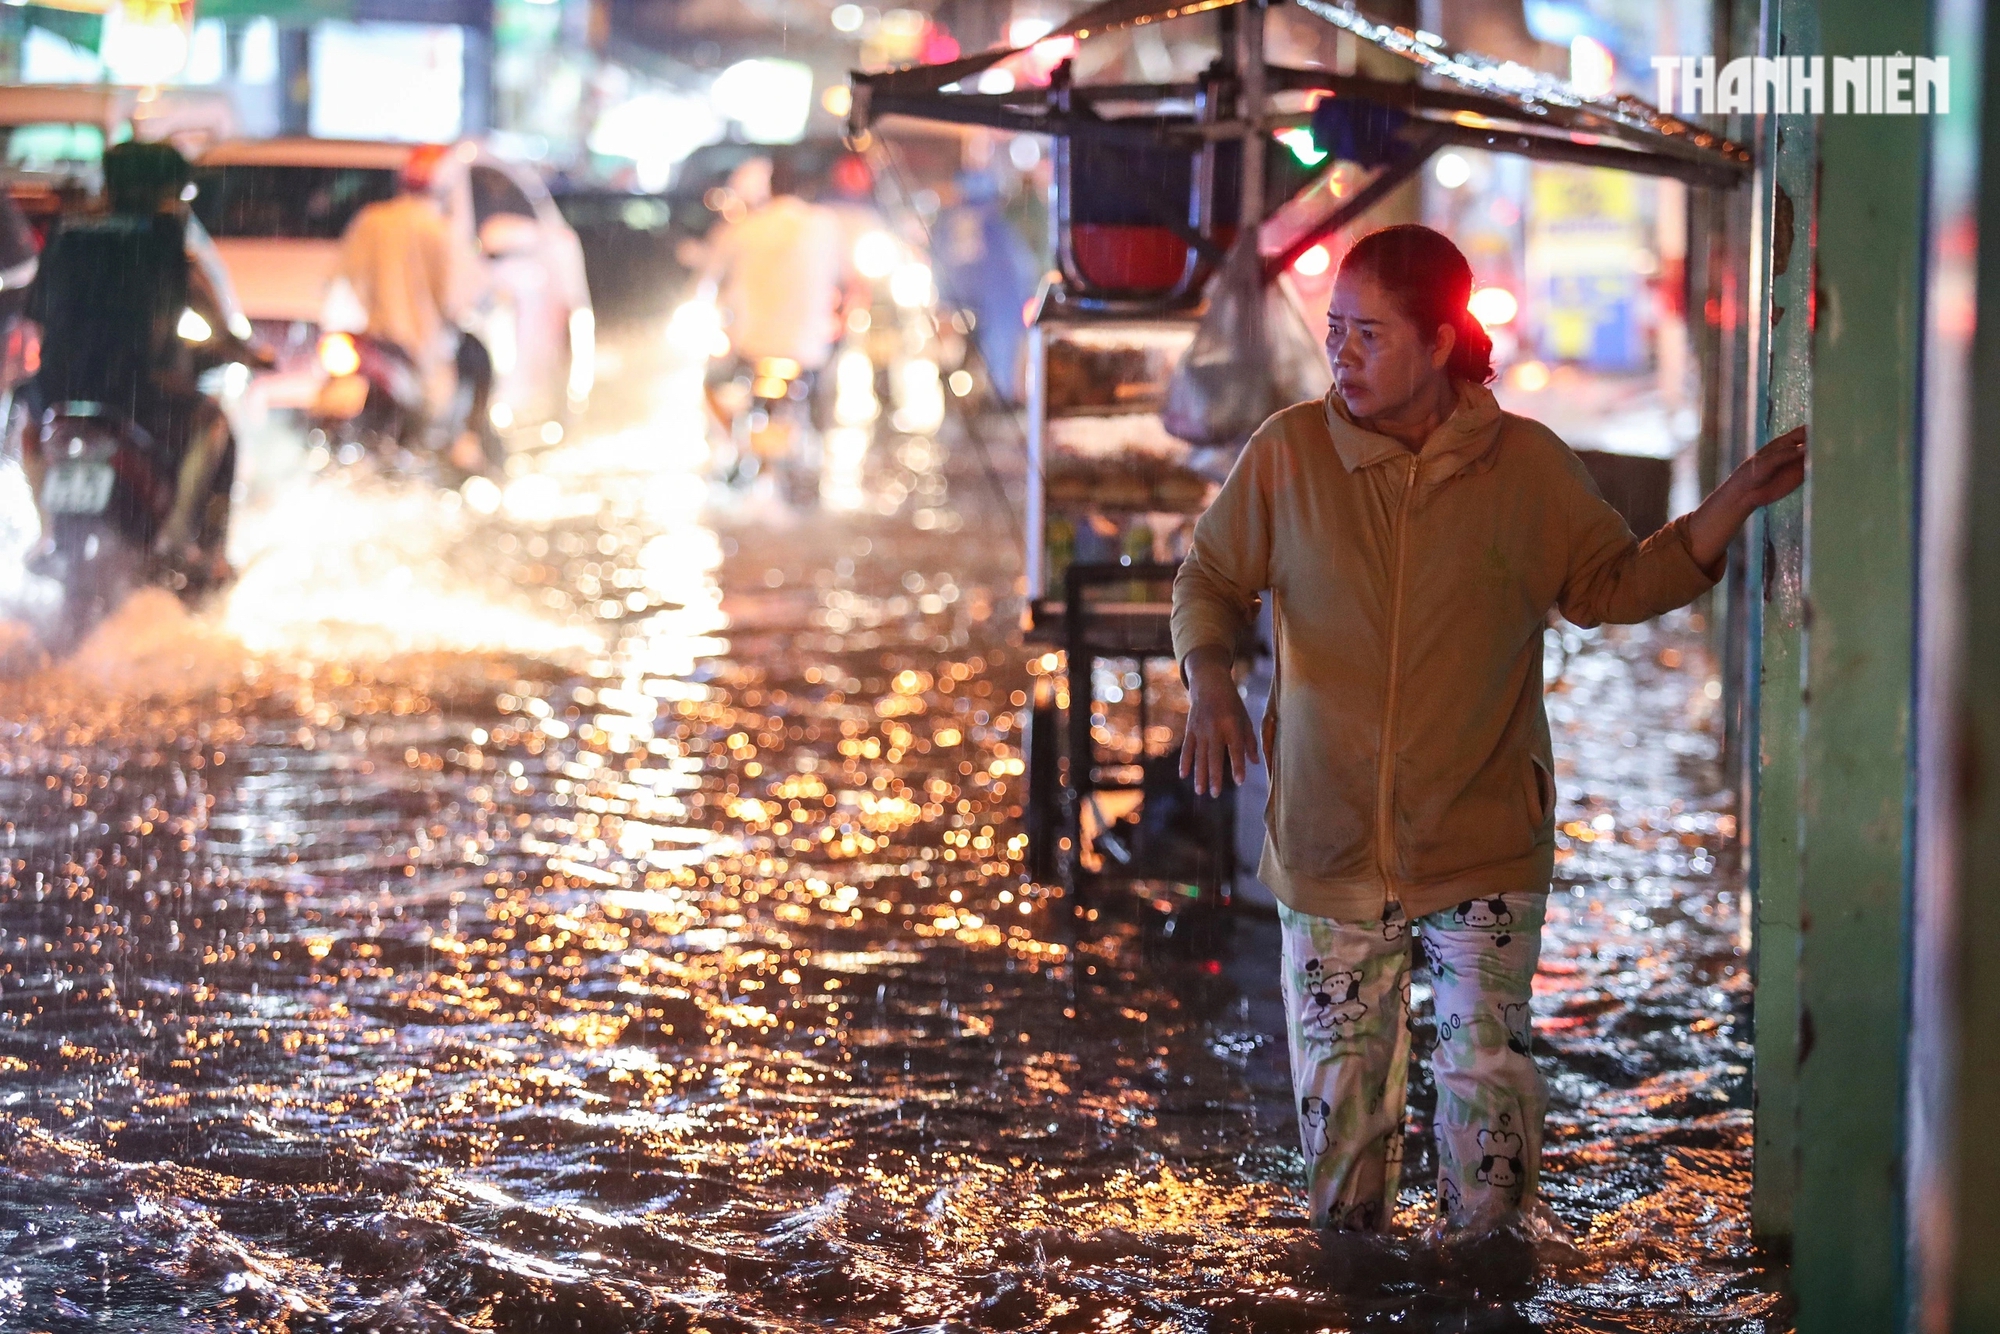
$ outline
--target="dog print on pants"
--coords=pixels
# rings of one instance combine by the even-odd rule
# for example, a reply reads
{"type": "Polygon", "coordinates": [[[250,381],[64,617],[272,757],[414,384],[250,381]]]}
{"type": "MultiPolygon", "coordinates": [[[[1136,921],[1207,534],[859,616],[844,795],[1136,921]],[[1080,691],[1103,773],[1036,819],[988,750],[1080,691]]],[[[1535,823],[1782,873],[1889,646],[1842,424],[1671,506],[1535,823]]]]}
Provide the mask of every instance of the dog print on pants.
{"type": "Polygon", "coordinates": [[[1320,959],[1311,959],[1306,962],[1305,1011],[1302,1022],[1311,1030],[1333,1037],[1366,1014],[1368,1006],[1359,998],[1361,975],[1358,971],[1323,968],[1320,959]]]}
{"type": "Polygon", "coordinates": [[[1326,1152],[1328,1145],[1327,1124],[1330,1106],[1324,1099],[1309,1095],[1301,1099],[1300,1107],[1302,1147],[1309,1161],[1316,1159],[1326,1152]]]}
{"type": "Polygon", "coordinates": [[[1320,1227],[1371,1229],[1388,1225],[1398,1205],[1410,1046],[1408,986],[1413,958],[1429,977],[1439,1038],[1429,1057],[1438,1094],[1433,1124],[1437,1146],[1439,1206],[1450,1229],[1483,1229],[1504,1221],[1536,1196],[1546,1087],[1532,1057],[1530,1004],[1546,895],[1479,896],[1417,919],[1344,922],[1280,908],[1284,989],[1293,1080],[1311,1218],[1320,1227]]]}

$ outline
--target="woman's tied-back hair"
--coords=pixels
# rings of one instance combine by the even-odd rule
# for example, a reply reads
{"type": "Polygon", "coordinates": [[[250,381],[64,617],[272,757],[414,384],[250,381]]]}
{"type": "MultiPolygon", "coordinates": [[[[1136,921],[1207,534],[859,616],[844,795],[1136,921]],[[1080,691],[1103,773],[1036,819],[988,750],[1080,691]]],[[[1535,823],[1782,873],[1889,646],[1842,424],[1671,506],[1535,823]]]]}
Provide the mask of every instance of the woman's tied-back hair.
{"type": "Polygon", "coordinates": [[[1341,272],[1365,272],[1387,290],[1428,339],[1435,337],[1436,329],[1449,325],[1457,337],[1445,368],[1453,379],[1483,384],[1493,379],[1491,336],[1467,307],[1473,288],[1472,272],[1463,254],[1451,240],[1435,229],[1415,224],[1400,224],[1379,229],[1360,238],[1342,259],[1341,272]]]}

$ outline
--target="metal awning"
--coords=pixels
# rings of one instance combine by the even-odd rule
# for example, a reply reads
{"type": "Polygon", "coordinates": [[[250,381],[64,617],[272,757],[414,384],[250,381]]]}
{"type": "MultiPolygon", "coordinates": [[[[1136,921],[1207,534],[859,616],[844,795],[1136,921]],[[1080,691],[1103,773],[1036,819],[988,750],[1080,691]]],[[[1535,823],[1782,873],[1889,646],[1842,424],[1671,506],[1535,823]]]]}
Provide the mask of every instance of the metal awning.
{"type": "MultiPolygon", "coordinates": [[[[1729,189],[1745,180],[1752,164],[1748,149],[1631,96],[1587,97],[1562,80],[1520,65],[1450,48],[1434,36],[1375,22],[1351,6],[1326,0],[1279,0],[1417,67],[1415,80],[1403,82],[1311,69],[1268,67],[1264,82],[1268,92],[1319,91],[1330,99],[1388,108],[1398,122],[1392,159],[1368,163],[1378,171],[1367,184],[1319,191],[1327,206],[1280,229],[1273,263],[1282,263],[1360,212],[1419,168],[1433,152],[1452,145],[1677,178],[1697,185],[1729,189]]],[[[898,116],[1105,141],[1194,144],[1313,123],[1313,111],[1263,115],[1255,127],[1239,121],[1203,120],[1192,113],[1197,84],[1054,85],[994,93],[976,92],[976,76],[1034,48],[998,49],[951,61],[854,75],[850,127],[857,135],[885,117],[898,116]]],[[[1081,12],[1040,40],[1085,39],[1118,30],[1172,20],[1261,0],[1106,0],[1081,12]]],[[[1303,206],[1315,190],[1308,188],[1294,202],[1303,206]]]]}
{"type": "MultiPolygon", "coordinates": [[[[1743,180],[1752,164],[1748,150],[1702,127],[1663,113],[1634,96],[1590,97],[1545,72],[1451,48],[1432,36],[1372,21],[1350,5],[1321,0],[1281,0],[1417,67],[1418,78],[1410,83],[1279,67],[1270,69],[1270,89],[1314,89],[1391,106],[1438,127],[1447,142],[1675,177],[1700,185],[1731,186],[1743,180]]],[[[1099,103],[1181,102],[1193,95],[1193,85],[1077,86],[1070,90],[1070,110],[1060,110],[1050,88],[983,94],[967,89],[964,82],[1028,50],[1002,48],[939,64],[853,74],[852,127],[860,131],[886,115],[904,115],[1027,132],[1113,136],[1138,132],[1156,140],[1242,131],[1241,125],[1175,126],[1172,117],[1105,117],[1095,112],[1099,103]]],[[[1244,4],[1252,0],[1106,0],[1083,11],[1042,39],[1092,36],[1244,4]]],[[[1308,115],[1266,117],[1266,129],[1307,122],[1308,115]]]]}

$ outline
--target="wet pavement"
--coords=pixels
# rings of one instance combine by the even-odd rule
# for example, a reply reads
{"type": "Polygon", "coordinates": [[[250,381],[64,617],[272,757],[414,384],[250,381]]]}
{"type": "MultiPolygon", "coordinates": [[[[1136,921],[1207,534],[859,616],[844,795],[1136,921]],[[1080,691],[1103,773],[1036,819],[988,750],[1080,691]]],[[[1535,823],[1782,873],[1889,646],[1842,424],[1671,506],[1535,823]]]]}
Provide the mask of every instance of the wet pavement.
{"type": "MultiPolygon", "coordinates": [[[[1533,1275],[1426,1243],[1428,1189],[1406,1189],[1399,1242],[1377,1254],[1329,1261],[1305,1227],[1275,991],[1275,924],[1247,918],[1218,967],[1162,955],[1122,911],[1072,926],[1067,903],[1020,877],[1020,715],[1032,679],[1016,633],[1014,534],[973,450],[884,432],[821,514],[705,486],[689,369],[658,370],[647,338],[589,421],[478,503],[358,472],[267,478],[242,522],[243,577],[225,601],[190,618],[164,596],[142,597],[59,669],[11,640],[0,720],[0,1325],[44,1330],[1677,1330],[1788,1328],[1775,1276],[1749,1246],[1748,986],[1715,755],[1716,711],[1697,632],[1679,623],[1570,638],[1553,695],[1564,845],[1537,992],[1538,1044],[1554,1093],[1545,1181],[1556,1227],[1533,1275]]],[[[1416,1081],[1408,1180],[1425,1175],[1427,1084],[1416,1081]]]]}

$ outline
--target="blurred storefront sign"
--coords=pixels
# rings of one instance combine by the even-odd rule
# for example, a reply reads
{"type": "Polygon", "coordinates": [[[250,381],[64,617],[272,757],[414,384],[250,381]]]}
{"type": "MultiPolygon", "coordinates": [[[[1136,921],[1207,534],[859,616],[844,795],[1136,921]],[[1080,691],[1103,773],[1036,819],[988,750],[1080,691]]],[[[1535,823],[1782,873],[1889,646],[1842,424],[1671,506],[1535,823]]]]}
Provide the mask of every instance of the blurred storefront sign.
{"type": "Polygon", "coordinates": [[[7,7],[25,29],[19,38],[23,48],[32,48],[39,62],[26,62],[18,55],[16,63],[40,63],[42,72],[16,70],[15,77],[35,81],[115,82],[139,85],[163,84],[180,75],[189,58],[194,0],[52,0],[48,3],[7,7]]]}
{"type": "Polygon", "coordinates": [[[314,137],[429,142],[449,141],[461,132],[464,102],[465,42],[463,29],[447,24],[333,22],[316,25],[310,55],[311,98],[307,129],[314,137]]]}
{"type": "Polygon", "coordinates": [[[1650,185],[1625,172],[1537,163],[1532,168],[1525,255],[1534,335],[1543,356],[1608,371],[1641,370],[1648,362],[1647,331],[1652,316],[1647,281],[1657,269],[1645,204],[1650,185]]]}
{"type": "Polygon", "coordinates": [[[493,7],[490,0],[197,0],[201,19],[271,20],[281,29],[279,87],[282,104],[280,131],[332,137],[435,141],[484,130],[490,122],[493,7]]]}

